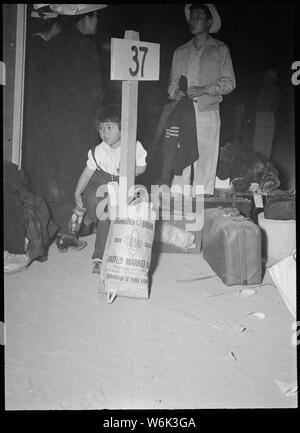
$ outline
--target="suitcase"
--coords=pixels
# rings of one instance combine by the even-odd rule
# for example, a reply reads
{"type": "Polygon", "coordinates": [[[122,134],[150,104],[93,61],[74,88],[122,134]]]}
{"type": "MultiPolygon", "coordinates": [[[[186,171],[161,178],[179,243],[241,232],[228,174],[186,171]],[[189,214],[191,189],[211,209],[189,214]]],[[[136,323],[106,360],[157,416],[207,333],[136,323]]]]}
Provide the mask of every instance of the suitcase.
{"type": "MultiPolygon", "coordinates": [[[[252,203],[251,196],[244,197],[240,196],[237,196],[233,194],[228,194],[223,196],[216,193],[215,196],[204,196],[203,201],[204,199],[204,209],[213,208],[226,208],[233,207],[238,209],[242,215],[247,218],[251,218],[252,212],[252,203]]],[[[193,197],[191,206],[194,213],[197,209],[195,201],[193,197]]],[[[174,201],[171,197],[170,204],[170,211],[172,212],[174,209],[174,201]]]]}
{"type": "Polygon", "coordinates": [[[237,209],[205,209],[204,214],[204,226],[202,232],[203,257],[226,285],[239,285],[260,284],[262,280],[262,263],[261,240],[261,234],[260,227],[255,224],[238,213],[237,209]]]}

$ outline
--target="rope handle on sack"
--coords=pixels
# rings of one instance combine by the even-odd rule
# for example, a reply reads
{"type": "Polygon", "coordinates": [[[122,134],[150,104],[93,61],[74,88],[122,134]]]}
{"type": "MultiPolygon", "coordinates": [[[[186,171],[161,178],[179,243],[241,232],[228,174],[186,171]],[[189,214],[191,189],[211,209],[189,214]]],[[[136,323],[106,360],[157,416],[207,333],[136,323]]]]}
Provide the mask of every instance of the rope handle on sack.
{"type": "MultiPolygon", "coordinates": [[[[100,273],[99,277],[98,290],[98,295],[105,295],[106,292],[106,300],[108,304],[114,303],[113,302],[117,296],[120,287],[120,283],[117,288],[107,290],[106,287],[105,281],[101,272],[100,273]]],[[[102,272],[102,267],[101,270],[102,272]]]]}
{"type": "Polygon", "coordinates": [[[134,193],[134,197],[132,199],[129,203],[129,205],[134,203],[133,202],[143,197],[141,196],[143,195],[145,197],[147,196],[148,198],[148,193],[145,187],[139,186],[141,187],[135,187],[134,193]],[[140,193],[140,190],[143,193],[143,194],[140,193]]]}

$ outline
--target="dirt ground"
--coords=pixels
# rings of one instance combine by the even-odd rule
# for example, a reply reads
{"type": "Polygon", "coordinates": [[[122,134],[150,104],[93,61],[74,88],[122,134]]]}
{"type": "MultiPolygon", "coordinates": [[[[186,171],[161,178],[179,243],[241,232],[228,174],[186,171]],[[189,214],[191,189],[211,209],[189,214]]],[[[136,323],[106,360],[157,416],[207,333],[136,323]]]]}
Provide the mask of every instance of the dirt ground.
{"type": "Polygon", "coordinates": [[[291,344],[293,318],[267,272],[262,285],[254,288],[255,293],[247,298],[247,292],[238,293],[246,286],[225,286],[218,277],[189,282],[180,282],[176,280],[214,274],[201,255],[162,254],[154,272],[150,300],[118,298],[110,305],[97,294],[98,276],[91,273],[91,256],[94,239],[92,235],[87,238],[88,246],[81,252],[69,250],[67,254],[60,254],[54,244],[50,248],[48,260],[42,263],[36,261],[24,272],[5,276],[5,312],[6,334],[5,361],[5,398],[7,410],[89,409],[281,408],[297,407],[297,394],[290,391],[297,379],[296,347],[291,344]],[[259,319],[247,314],[262,311],[266,318],[259,319]]]}

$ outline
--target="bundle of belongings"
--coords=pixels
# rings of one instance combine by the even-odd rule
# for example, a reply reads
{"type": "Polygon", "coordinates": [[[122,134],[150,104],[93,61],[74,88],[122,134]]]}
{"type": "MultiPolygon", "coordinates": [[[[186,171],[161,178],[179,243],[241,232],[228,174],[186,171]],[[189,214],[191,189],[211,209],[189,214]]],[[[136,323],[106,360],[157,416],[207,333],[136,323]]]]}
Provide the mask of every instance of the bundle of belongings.
{"type": "Polygon", "coordinates": [[[25,269],[34,260],[45,261],[47,258],[48,248],[52,239],[58,231],[58,225],[51,220],[48,208],[43,198],[35,195],[28,191],[26,184],[26,179],[23,170],[19,170],[18,166],[8,161],[4,161],[3,171],[4,173],[4,273],[15,273],[25,269]]]}
{"type": "Polygon", "coordinates": [[[277,189],[280,184],[279,175],[277,170],[271,161],[266,158],[261,154],[240,147],[231,143],[226,143],[220,150],[219,160],[218,164],[217,173],[218,178],[222,180],[230,178],[235,191],[240,192],[246,192],[252,183],[257,183],[260,191],[267,194],[277,189]]]}
{"type": "MultiPolygon", "coordinates": [[[[193,164],[199,157],[197,140],[196,119],[193,101],[185,95],[180,101],[171,103],[166,106],[162,115],[160,124],[157,129],[164,129],[163,154],[163,164],[161,180],[162,184],[170,185],[174,175],[181,175],[184,168],[193,164]]],[[[185,76],[181,76],[179,82],[179,89],[186,94],[187,86],[187,80],[185,76]]]]}

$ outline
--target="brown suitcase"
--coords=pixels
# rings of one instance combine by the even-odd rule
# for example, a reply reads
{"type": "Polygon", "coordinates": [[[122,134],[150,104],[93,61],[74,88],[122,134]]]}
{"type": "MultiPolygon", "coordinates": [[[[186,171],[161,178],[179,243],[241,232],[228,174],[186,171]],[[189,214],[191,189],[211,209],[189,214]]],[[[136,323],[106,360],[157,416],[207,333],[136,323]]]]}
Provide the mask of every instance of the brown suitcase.
{"type": "Polygon", "coordinates": [[[222,280],[227,285],[239,285],[260,284],[262,280],[262,264],[261,241],[261,234],[260,227],[255,224],[238,213],[237,209],[217,209],[205,209],[204,214],[204,225],[202,235],[203,257],[209,264],[214,271],[222,280]]]}

